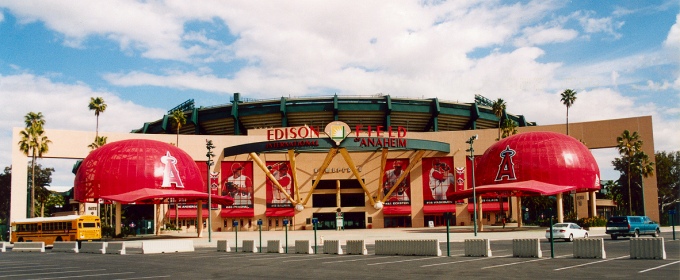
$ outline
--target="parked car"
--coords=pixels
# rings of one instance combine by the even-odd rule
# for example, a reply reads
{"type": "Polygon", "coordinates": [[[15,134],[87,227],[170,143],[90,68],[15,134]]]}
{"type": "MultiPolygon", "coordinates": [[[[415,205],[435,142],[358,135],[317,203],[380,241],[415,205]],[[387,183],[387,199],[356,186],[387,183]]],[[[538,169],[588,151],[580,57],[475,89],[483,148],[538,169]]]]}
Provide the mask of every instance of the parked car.
{"type": "MultiPolygon", "coordinates": [[[[572,242],[576,238],[588,238],[588,231],[582,228],[578,225],[574,223],[558,223],[553,225],[553,232],[552,234],[554,239],[564,239],[565,241],[572,242]]],[[[550,241],[550,229],[547,229],[545,234],[546,238],[550,241]]]]}
{"type": "Polygon", "coordinates": [[[610,235],[612,240],[616,240],[618,237],[623,236],[639,237],[641,235],[651,235],[657,238],[660,234],[659,225],[646,216],[615,216],[609,218],[606,227],[606,234],[610,235]]]}

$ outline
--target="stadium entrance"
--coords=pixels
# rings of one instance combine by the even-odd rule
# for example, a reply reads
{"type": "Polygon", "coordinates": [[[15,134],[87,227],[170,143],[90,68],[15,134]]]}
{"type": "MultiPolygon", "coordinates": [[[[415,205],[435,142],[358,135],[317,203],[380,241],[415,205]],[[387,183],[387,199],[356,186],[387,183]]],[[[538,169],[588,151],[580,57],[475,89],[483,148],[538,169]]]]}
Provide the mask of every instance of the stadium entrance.
{"type": "MultiPolygon", "coordinates": [[[[366,216],[365,212],[348,212],[346,213],[342,213],[343,219],[343,225],[344,229],[366,229],[366,221],[365,223],[366,216]]],[[[336,230],[336,218],[337,212],[332,213],[314,213],[313,217],[318,219],[317,229],[321,230],[324,229],[336,230]]]]}

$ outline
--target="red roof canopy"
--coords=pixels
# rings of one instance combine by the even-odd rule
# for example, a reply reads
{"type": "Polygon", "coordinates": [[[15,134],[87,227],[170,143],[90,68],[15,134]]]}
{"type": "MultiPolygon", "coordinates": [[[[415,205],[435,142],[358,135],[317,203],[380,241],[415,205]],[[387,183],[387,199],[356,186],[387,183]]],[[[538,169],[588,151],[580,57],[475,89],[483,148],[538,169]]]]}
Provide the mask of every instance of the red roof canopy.
{"type": "MultiPolygon", "coordinates": [[[[95,201],[100,198],[125,203],[161,203],[170,198],[183,198],[186,202],[207,201],[207,188],[203,180],[206,174],[202,174],[194,160],[184,151],[172,145],[160,141],[141,139],[133,139],[109,143],[91,152],[82,162],[78,168],[75,180],[75,199],[79,201],[95,201]]],[[[233,204],[233,198],[226,196],[220,196],[212,195],[212,202],[227,205],[233,204]]]]}

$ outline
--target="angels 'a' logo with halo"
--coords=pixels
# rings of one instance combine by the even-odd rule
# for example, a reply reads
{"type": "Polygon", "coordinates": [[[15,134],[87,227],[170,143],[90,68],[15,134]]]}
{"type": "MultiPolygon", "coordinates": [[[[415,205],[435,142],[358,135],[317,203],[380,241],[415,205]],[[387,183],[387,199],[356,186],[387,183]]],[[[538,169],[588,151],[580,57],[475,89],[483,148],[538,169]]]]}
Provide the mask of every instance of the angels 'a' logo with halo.
{"type": "Polygon", "coordinates": [[[165,166],[163,172],[163,181],[161,187],[166,188],[172,187],[179,188],[184,188],[184,186],[179,173],[176,166],[177,160],[174,156],[171,155],[169,151],[167,151],[166,155],[161,157],[160,160],[165,166]]]}
{"type": "Polygon", "coordinates": [[[346,123],[338,121],[335,121],[330,123],[325,127],[324,132],[326,134],[338,145],[351,133],[351,129],[350,128],[346,123]]]}

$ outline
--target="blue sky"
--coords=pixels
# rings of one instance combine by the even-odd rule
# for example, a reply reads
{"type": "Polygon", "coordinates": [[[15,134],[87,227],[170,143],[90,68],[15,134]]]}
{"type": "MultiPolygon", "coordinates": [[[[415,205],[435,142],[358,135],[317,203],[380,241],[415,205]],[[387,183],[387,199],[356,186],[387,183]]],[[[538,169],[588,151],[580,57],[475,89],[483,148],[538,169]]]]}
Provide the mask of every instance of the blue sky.
{"type": "MultiPolygon", "coordinates": [[[[565,123],[566,108],[560,102],[559,93],[568,87],[578,92],[576,101],[569,113],[572,122],[652,115],[656,150],[678,151],[680,135],[680,3],[676,1],[305,1],[60,1],[0,0],[0,97],[0,166],[10,166],[11,128],[23,126],[23,116],[31,111],[44,113],[49,129],[94,130],[96,118],[87,107],[90,97],[103,96],[109,107],[100,117],[100,131],[127,132],[162,117],[167,110],[191,98],[201,107],[228,103],[234,91],[247,98],[266,99],[322,95],[370,95],[381,93],[397,97],[430,98],[471,103],[475,94],[507,100],[508,111],[541,124],[565,123]]],[[[56,167],[53,186],[72,186],[71,160],[43,160],[43,165],[56,167]]],[[[617,154],[613,150],[594,151],[605,179],[615,179],[610,162],[617,154]]]]}

